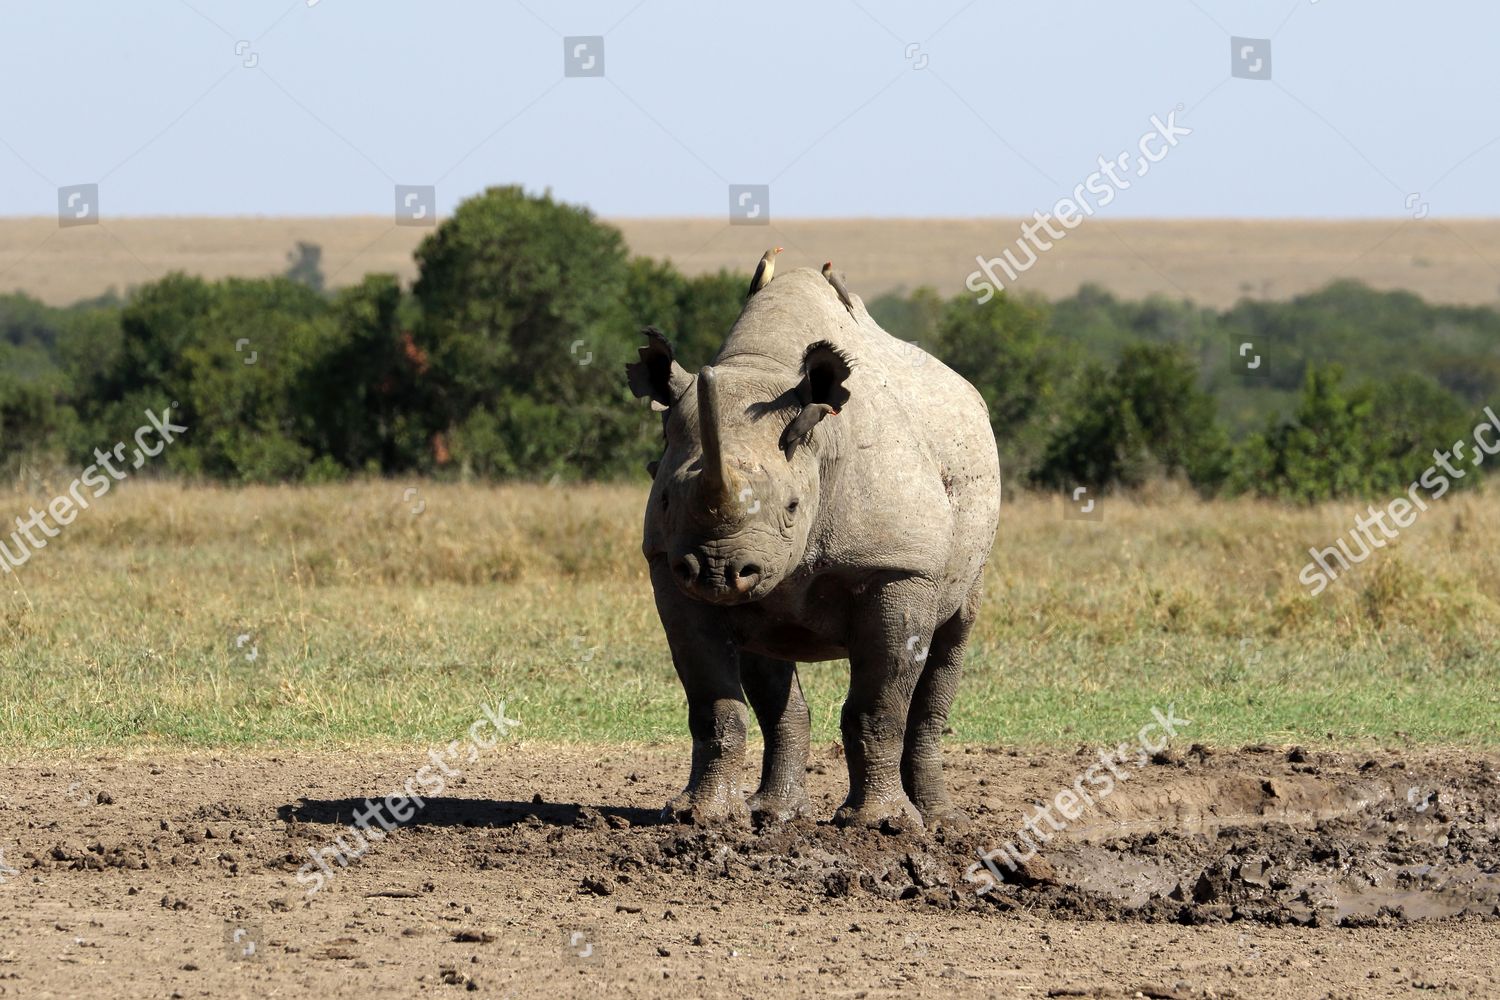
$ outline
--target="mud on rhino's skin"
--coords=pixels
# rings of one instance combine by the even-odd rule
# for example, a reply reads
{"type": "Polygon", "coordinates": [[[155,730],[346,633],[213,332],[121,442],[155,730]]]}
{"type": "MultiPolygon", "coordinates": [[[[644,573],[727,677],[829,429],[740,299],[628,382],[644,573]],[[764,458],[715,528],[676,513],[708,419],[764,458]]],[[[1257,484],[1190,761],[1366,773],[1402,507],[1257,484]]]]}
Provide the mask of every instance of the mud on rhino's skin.
{"type": "Polygon", "coordinates": [[[1001,486],[996,447],[983,400],[975,389],[941,362],[883,332],[855,295],[849,310],[819,272],[804,268],[777,278],[751,298],[712,365],[692,376],[676,363],[666,337],[651,329],[639,361],[626,366],[631,389],[663,413],[665,451],[653,468],[642,542],[659,613],[687,699],[693,747],[688,787],[666,807],[669,816],[699,822],[738,818],[749,812],[784,820],[809,813],[803,779],[808,753],[808,714],[795,664],[848,656],[852,681],[841,721],[849,771],[849,795],[834,817],[845,824],[963,826],[943,781],[940,743],[980,596],[980,579],[997,529],[1001,486]],[[746,800],[736,782],[748,724],[747,701],[767,737],[759,789],[746,800]]]}

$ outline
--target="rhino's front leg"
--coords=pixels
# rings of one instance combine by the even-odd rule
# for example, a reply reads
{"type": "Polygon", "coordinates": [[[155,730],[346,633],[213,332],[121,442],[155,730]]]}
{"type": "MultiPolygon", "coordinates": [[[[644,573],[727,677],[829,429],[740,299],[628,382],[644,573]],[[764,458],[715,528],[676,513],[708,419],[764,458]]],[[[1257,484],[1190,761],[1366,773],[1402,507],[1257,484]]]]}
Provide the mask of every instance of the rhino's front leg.
{"type": "Polygon", "coordinates": [[[679,591],[663,558],[651,563],[653,589],[675,668],[685,690],[692,745],[691,773],[685,790],[668,802],[662,813],[665,819],[702,824],[749,819],[740,783],[749,717],[740,683],[737,651],[729,639],[728,624],[721,609],[689,599],[679,591]]]}
{"type": "Polygon", "coordinates": [[[747,801],[752,815],[782,821],[808,815],[812,807],[804,787],[809,750],[810,713],[801,690],[795,662],[740,652],[740,676],[743,687],[760,725],[765,742],[759,790],[747,801]]]}
{"type": "Polygon", "coordinates": [[[923,820],[903,789],[901,769],[906,724],[912,696],[929,652],[935,617],[935,589],[929,581],[910,577],[900,577],[869,585],[854,612],[849,646],[852,682],[840,719],[851,783],[848,798],[835,814],[835,822],[848,825],[878,826],[888,820],[920,830],[923,820]]]}

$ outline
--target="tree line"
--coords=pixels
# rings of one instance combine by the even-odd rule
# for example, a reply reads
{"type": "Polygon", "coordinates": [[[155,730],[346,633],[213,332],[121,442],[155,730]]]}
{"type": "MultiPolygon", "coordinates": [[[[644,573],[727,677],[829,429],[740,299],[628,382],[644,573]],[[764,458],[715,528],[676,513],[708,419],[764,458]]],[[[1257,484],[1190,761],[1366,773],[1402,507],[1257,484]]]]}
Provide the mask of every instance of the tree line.
{"type": "MultiPolygon", "coordinates": [[[[638,475],[659,449],[659,422],[629,394],[621,374],[648,322],[666,331],[689,370],[709,361],[741,309],[749,273],[685,276],[670,263],[630,256],[619,233],[583,208],[504,186],[467,200],[416,251],[418,277],[408,290],[394,275],[373,274],[335,293],[324,290],[318,248],[301,243],[282,277],[212,281],[177,273],[119,295],[52,309],[22,294],[0,296],[0,467],[8,471],[86,466],[95,450],[132,434],[144,411],[175,403],[175,420],[191,428],[153,464],[178,476],[228,482],[326,481],[365,475],[594,479],[638,475]]],[[[1159,477],[1179,477],[1204,494],[1247,493],[1301,500],[1383,494],[1402,489],[1432,463],[1432,452],[1468,435],[1486,407],[1500,401],[1500,310],[1430,304],[1412,295],[1341,282],[1283,303],[1246,299],[1223,311],[1161,296],[1126,302],[1090,285],[1057,302],[1002,291],[983,304],[965,293],[946,300],[929,289],[874,298],[868,307],[886,329],[936,355],[975,384],[987,401],[1007,478],[1044,488],[1129,488],[1159,477]]]]}

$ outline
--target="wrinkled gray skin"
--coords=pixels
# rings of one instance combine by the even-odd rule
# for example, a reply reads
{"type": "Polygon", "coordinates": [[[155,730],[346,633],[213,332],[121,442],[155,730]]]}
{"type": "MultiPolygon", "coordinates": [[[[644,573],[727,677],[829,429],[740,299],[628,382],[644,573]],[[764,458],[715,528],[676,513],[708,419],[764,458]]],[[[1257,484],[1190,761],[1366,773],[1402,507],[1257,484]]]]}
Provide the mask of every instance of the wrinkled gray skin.
{"type": "Polygon", "coordinates": [[[983,400],[972,386],[937,360],[883,332],[857,298],[853,316],[819,272],[802,269],[779,276],[750,300],[711,367],[693,376],[677,365],[666,342],[657,335],[628,369],[632,388],[664,411],[665,453],[656,467],[645,517],[644,545],[658,610],[687,699],[693,747],[688,787],[665,807],[668,817],[701,824],[741,818],[748,812],[780,820],[805,815],[809,719],[795,663],[849,657],[852,677],[841,720],[850,784],[835,822],[862,825],[963,825],[943,780],[940,743],[980,598],[981,575],[997,529],[1001,487],[996,448],[983,400]],[[748,725],[747,700],[766,738],[760,786],[746,801],[738,784],[748,725]],[[831,404],[803,440],[783,446],[782,433],[805,406],[831,404]]]}

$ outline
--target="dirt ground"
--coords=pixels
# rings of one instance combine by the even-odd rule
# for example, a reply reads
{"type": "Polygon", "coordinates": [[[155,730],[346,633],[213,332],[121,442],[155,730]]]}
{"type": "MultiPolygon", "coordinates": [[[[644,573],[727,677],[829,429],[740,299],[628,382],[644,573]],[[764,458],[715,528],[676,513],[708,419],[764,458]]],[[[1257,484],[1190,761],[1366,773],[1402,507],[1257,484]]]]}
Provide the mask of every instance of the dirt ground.
{"type": "Polygon", "coordinates": [[[449,769],[464,772],[346,869],[325,852],[329,873],[317,892],[310,855],[347,833],[354,810],[401,787],[428,762],[427,751],[135,756],[7,763],[0,808],[0,995],[189,997],[476,994],[492,996],[894,996],[1236,997],[1500,996],[1500,754],[1463,750],[1321,752],[1282,747],[1168,749],[1140,766],[1025,863],[984,896],[965,873],[981,851],[1013,838],[1025,809],[1075,785],[1099,750],[1034,752],[967,746],[948,751],[954,793],[974,818],[974,829],[958,835],[839,830],[825,823],[845,790],[840,748],[816,747],[808,781],[818,816],[783,826],[706,831],[659,824],[657,811],[686,775],[686,747],[571,747],[509,742],[449,769]]]}

